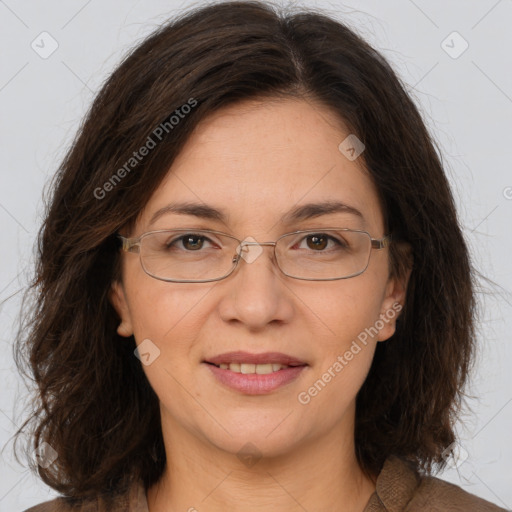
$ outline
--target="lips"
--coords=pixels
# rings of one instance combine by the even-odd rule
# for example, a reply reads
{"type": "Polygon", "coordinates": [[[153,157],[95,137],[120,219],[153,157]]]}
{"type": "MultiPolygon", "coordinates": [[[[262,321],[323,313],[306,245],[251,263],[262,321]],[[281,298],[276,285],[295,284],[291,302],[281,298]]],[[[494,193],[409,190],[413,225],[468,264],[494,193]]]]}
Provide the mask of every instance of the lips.
{"type": "Polygon", "coordinates": [[[253,354],[241,351],[219,354],[202,362],[215,379],[225,387],[240,393],[250,395],[264,395],[273,392],[290,384],[306,371],[309,364],[291,355],[275,352],[269,352],[258,354],[253,354]]]}
{"type": "Polygon", "coordinates": [[[260,365],[271,364],[294,367],[299,366],[307,366],[307,363],[299,359],[287,354],[276,352],[270,352],[255,354],[242,351],[236,351],[234,352],[224,353],[207,359],[203,362],[215,365],[215,366],[235,364],[245,364],[260,365]]]}

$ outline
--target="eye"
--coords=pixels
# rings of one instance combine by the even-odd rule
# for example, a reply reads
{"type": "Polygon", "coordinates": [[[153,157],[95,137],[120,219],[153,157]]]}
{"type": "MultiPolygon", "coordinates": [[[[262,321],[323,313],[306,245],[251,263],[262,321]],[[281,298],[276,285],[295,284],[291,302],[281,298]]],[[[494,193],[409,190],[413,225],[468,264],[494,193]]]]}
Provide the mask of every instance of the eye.
{"type": "Polygon", "coordinates": [[[211,241],[210,239],[203,235],[191,233],[186,234],[181,236],[174,239],[166,244],[166,247],[169,248],[175,247],[178,242],[182,242],[182,247],[176,247],[179,249],[184,248],[188,251],[197,251],[203,248],[204,244],[211,241]]]}
{"type": "MultiPolygon", "coordinates": [[[[318,252],[323,252],[326,247],[338,249],[346,248],[347,244],[343,241],[331,236],[324,233],[315,233],[307,236],[302,239],[302,242],[306,241],[307,247],[312,250],[318,252]],[[331,243],[329,246],[329,241],[331,243]]],[[[298,248],[304,248],[303,246],[298,248]]]]}

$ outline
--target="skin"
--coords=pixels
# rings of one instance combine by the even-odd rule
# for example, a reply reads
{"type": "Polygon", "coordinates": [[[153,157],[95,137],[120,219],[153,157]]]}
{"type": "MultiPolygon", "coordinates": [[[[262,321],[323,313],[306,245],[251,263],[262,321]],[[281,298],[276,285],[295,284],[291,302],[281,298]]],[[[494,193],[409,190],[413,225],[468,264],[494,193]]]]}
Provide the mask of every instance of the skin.
{"type": "MultiPolygon", "coordinates": [[[[395,304],[404,302],[406,282],[389,276],[389,250],[373,250],[367,270],[355,278],[331,281],[302,281],[282,275],[272,260],[272,248],[267,246],[254,262],[241,261],[233,274],[224,280],[207,283],[173,283],[156,280],[144,273],[137,254],[123,253],[121,281],[112,285],[111,299],[122,320],[117,331],[124,337],[134,334],[137,344],[148,338],[160,349],[160,356],[143,369],[160,402],[163,434],[168,464],[160,481],[147,490],[149,512],[180,511],[311,511],[340,510],[363,511],[375,487],[376,474],[369,478],[362,473],[355,456],[354,441],[355,398],[367,375],[377,343],[386,341],[394,332],[396,315],[306,406],[297,400],[298,393],[308,390],[366,328],[372,325],[395,304]],[[309,365],[296,380],[266,395],[249,396],[222,386],[203,362],[205,358],[235,350],[259,353],[276,350],[306,361],[309,365]],[[236,455],[249,442],[261,457],[249,468],[236,455]]],[[[337,148],[349,133],[338,118],[324,107],[303,99],[245,101],[215,113],[199,125],[139,217],[132,232],[123,234],[136,237],[149,230],[172,228],[211,228],[232,234],[242,240],[250,235],[258,241],[275,241],[281,234],[300,229],[335,226],[366,230],[376,239],[386,235],[376,189],[359,159],[350,162],[337,148]],[[336,198],[362,211],[364,221],[345,212],[327,215],[288,226],[277,222],[283,213],[300,204],[336,198]],[[158,210],[174,200],[200,202],[229,211],[227,223],[168,213],[150,226],[150,218],[158,210]]]]}

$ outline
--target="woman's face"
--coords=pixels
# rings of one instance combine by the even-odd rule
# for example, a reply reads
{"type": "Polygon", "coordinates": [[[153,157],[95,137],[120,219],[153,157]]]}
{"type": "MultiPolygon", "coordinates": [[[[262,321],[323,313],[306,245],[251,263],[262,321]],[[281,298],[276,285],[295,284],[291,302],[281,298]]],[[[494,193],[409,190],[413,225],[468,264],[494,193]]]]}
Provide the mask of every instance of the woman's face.
{"type": "MultiPolygon", "coordinates": [[[[389,249],[373,250],[367,270],[357,277],[331,281],[306,281],[286,277],[274,264],[272,246],[261,246],[262,252],[252,262],[242,258],[235,272],[222,281],[202,283],[172,283],[155,279],[144,273],[137,254],[123,253],[121,283],[114,283],[112,299],[122,321],[117,332],[126,337],[133,334],[145,358],[144,371],[161,404],[162,425],[165,432],[184,432],[209,445],[235,454],[248,442],[266,456],[282,454],[334,432],[352,434],[356,395],[367,375],[377,342],[390,338],[405,291],[389,275],[389,249]],[[277,370],[288,375],[248,375],[214,367],[207,362],[220,355],[239,351],[251,354],[239,358],[228,356],[235,363],[251,362],[250,356],[276,352],[301,362],[301,368],[277,370]],[[219,372],[229,372],[228,383],[219,378],[219,372]],[[254,386],[258,378],[262,384],[259,392],[254,386]]],[[[274,241],[281,235],[294,230],[339,227],[367,230],[375,239],[386,235],[375,187],[357,159],[348,158],[338,147],[349,134],[334,116],[322,107],[298,99],[268,102],[246,102],[220,111],[201,123],[146,206],[130,236],[136,237],[147,231],[173,228],[212,229],[261,242],[274,241]],[[319,203],[337,200],[361,212],[341,211],[289,223],[279,221],[288,212],[307,203],[319,203]],[[224,212],[224,221],[168,212],[151,221],[157,211],[175,202],[199,203],[224,212]]],[[[246,366],[240,369],[254,373],[256,367],[246,366]]],[[[258,370],[266,373],[272,368],[266,365],[258,370]]]]}

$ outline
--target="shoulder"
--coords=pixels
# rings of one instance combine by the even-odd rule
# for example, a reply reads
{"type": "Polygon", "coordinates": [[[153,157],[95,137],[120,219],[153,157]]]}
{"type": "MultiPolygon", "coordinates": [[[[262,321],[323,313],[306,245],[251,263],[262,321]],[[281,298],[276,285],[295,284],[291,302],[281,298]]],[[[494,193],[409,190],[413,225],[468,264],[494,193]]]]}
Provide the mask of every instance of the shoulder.
{"type": "MultiPolygon", "coordinates": [[[[41,503],[30,508],[25,510],[24,512],[82,512],[84,502],[74,504],[64,498],[57,498],[52,500],[41,503]]],[[[92,502],[88,501],[89,507],[83,510],[89,510],[92,512],[98,510],[98,507],[92,502]]]]}
{"type": "Polygon", "coordinates": [[[455,512],[467,512],[471,511],[480,512],[504,512],[506,510],[496,505],[462,489],[461,487],[435,477],[423,477],[418,488],[408,506],[406,510],[411,511],[423,510],[431,512],[444,511],[449,510],[455,512]]]}
{"type": "Polygon", "coordinates": [[[461,487],[432,476],[420,476],[412,464],[400,458],[392,456],[387,459],[377,481],[376,492],[384,510],[392,512],[444,512],[448,510],[452,512],[506,512],[506,510],[462,489],[461,487]]]}
{"type": "Polygon", "coordinates": [[[77,501],[72,501],[65,498],[57,498],[50,501],[47,501],[34,506],[24,511],[25,512],[108,512],[124,512],[128,510],[126,507],[120,508],[116,506],[113,507],[106,504],[105,501],[99,498],[77,501]]]}
{"type": "Polygon", "coordinates": [[[148,512],[147,505],[145,487],[141,480],[135,479],[130,482],[129,487],[124,491],[113,494],[97,496],[93,498],[82,500],[74,500],[64,497],[59,497],[52,500],[41,503],[23,511],[26,512],[148,512]]]}

